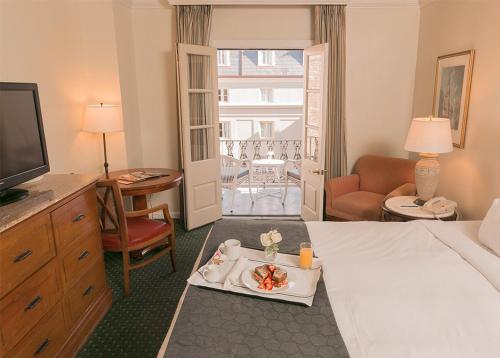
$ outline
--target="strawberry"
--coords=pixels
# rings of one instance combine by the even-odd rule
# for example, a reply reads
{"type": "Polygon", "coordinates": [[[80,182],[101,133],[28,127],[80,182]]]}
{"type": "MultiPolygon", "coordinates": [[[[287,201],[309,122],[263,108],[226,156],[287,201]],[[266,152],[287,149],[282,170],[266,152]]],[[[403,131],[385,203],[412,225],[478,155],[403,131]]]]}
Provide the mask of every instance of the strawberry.
{"type": "Polygon", "coordinates": [[[266,290],[272,290],[273,287],[271,283],[265,285],[266,290]]]}
{"type": "Polygon", "coordinates": [[[273,265],[268,265],[267,267],[270,272],[273,273],[275,270],[275,266],[273,265]]]}
{"type": "Polygon", "coordinates": [[[258,285],[258,288],[261,289],[265,289],[265,287],[264,283],[262,283],[258,285]]]}

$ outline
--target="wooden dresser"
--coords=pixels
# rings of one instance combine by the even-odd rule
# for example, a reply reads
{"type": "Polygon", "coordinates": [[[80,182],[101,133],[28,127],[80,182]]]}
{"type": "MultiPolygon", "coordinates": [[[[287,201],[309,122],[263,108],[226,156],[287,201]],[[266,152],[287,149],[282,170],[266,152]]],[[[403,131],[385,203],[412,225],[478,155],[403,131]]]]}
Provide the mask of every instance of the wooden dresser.
{"type": "Polygon", "coordinates": [[[111,305],[111,292],[106,282],[97,208],[94,177],[82,175],[47,175],[41,181],[23,186],[30,190],[30,198],[0,208],[0,357],[70,357],[75,355],[111,305]]]}

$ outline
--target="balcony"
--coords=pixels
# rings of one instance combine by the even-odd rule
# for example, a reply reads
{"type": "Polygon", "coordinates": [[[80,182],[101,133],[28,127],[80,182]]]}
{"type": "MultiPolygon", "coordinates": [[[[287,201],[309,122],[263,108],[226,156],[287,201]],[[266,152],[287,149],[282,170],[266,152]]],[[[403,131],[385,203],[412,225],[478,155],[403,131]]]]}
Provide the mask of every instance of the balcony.
{"type": "MultiPolygon", "coordinates": [[[[296,216],[300,214],[300,183],[289,177],[286,198],[283,203],[285,188],[285,176],[282,168],[264,168],[255,166],[249,173],[251,186],[250,188],[247,179],[239,180],[235,187],[230,184],[223,185],[223,215],[262,216],[296,216]]],[[[285,161],[294,160],[296,164],[288,163],[287,170],[293,169],[301,161],[302,140],[272,140],[252,139],[250,140],[221,140],[220,153],[244,162],[239,164],[234,159],[226,158],[230,162],[236,162],[231,165],[240,165],[240,172],[244,172],[249,162],[255,160],[268,158],[268,153],[272,152],[275,158],[285,161]]],[[[227,179],[227,173],[236,173],[230,168],[221,166],[221,175],[227,179]]],[[[222,160],[223,164],[227,160],[222,160]]]]}

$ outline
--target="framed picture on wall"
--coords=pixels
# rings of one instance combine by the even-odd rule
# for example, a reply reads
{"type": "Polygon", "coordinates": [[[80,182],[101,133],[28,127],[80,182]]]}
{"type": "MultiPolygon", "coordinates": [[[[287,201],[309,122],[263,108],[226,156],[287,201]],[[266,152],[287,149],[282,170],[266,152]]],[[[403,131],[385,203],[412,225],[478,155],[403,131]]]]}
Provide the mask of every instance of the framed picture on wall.
{"type": "Polygon", "coordinates": [[[449,118],[451,123],[453,143],[455,147],[464,148],[468,113],[469,101],[474,60],[474,49],[463,52],[440,56],[437,60],[433,106],[433,115],[436,117],[449,118]]]}

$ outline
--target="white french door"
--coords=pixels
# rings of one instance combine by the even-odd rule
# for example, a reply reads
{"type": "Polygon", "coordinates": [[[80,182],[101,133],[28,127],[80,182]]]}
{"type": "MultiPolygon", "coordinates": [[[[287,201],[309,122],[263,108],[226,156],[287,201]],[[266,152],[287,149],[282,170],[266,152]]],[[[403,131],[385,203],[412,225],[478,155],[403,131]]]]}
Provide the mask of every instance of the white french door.
{"type": "Polygon", "coordinates": [[[327,108],[328,58],[328,44],[323,44],[304,49],[304,115],[302,135],[303,143],[303,151],[301,177],[302,198],[301,203],[301,217],[307,221],[321,221],[323,217],[324,183],[325,165],[325,132],[327,108]]]}
{"type": "Polygon", "coordinates": [[[221,188],[219,168],[219,136],[218,129],[219,123],[218,104],[217,61],[217,50],[209,47],[186,44],[178,44],[178,67],[181,141],[181,155],[184,174],[184,213],[188,230],[196,228],[221,218],[222,213],[221,202],[221,188]]]}

